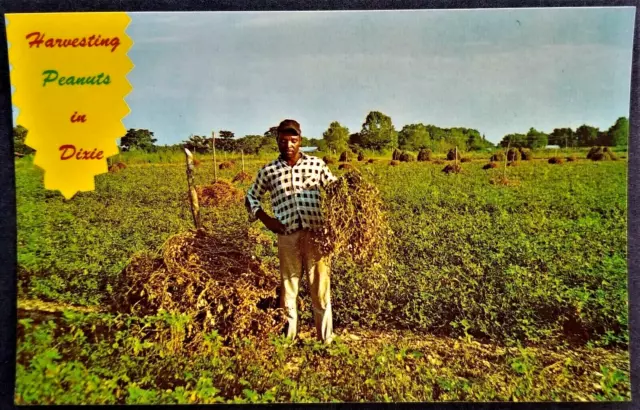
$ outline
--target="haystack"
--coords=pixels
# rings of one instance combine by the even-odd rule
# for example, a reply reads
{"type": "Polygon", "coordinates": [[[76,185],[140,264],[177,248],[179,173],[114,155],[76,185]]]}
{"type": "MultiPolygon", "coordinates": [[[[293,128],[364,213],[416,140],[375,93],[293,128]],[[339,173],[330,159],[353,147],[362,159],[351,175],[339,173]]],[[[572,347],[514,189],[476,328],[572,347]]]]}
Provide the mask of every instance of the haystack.
{"type": "Polygon", "coordinates": [[[391,160],[389,164],[391,166],[397,166],[401,163],[399,161],[395,160],[391,160]]]}
{"type": "Polygon", "coordinates": [[[121,162],[119,162],[112,164],[108,169],[108,170],[110,173],[114,173],[118,172],[123,169],[126,169],[127,167],[125,163],[121,162]]]}
{"type": "Polygon", "coordinates": [[[322,207],[325,220],[325,227],[319,238],[325,251],[333,253],[337,257],[344,256],[355,261],[369,264],[388,261],[388,245],[391,233],[383,206],[383,202],[379,191],[376,186],[364,179],[358,171],[353,170],[346,173],[333,183],[328,186],[323,194],[322,207]]]}
{"type": "Polygon", "coordinates": [[[324,156],[323,159],[326,165],[335,164],[335,159],[328,156],[324,156]]]}
{"type": "Polygon", "coordinates": [[[249,174],[243,171],[243,172],[238,173],[232,180],[232,182],[241,182],[239,183],[247,182],[251,182],[253,181],[253,177],[249,174]]]}
{"type": "Polygon", "coordinates": [[[352,165],[348,163],[341,163],[338,168],[340,170],[352,170],[356,168],[352,165]]]}
{"type": "Polygon", "coordinates": [[[364,161],[365,159],[364,153],[363,152],[359,152],[358,155],[357,160],[360,161],[364,161]]]}
{"type": "Polygon", "coordinates": [[[244,198],[243,192],[234,186],[229,181],[223,180],[219,180],[211,185],[196,186],[196,193],[197,191],[200,206],[214,206],[237,202],[242,202],[244,198]]]}
{"type": "Polygon", "coordinates": [[[220,163],[219,168],[220,170],[229,169],[233,167],[234,165],[233,163],[229,161],[225,161],[225,162],[220,163]]]}
{"type": "Polygon", "coordinates": [[[564,159],[562,157],[556,156],[548,159],[548,163],[551,164],[562,164],[564,163],[564,159]]]}
{"type": "Polygon", "coordinates": [[[469,157],[462,157],[460,160],[460,162],[465,163],[470,162],[473,160],[469,157]]]}
{"type": "Polygon", "coordinates": [[[458,164],[449,164],[444,167],[442,171],[443,172],[447,174],[454,173],[459,173],[462,171],[462,167],[458,164]]]}
{"type": "Polygon", "coordinates": [[[135,257],[121,274],[118,294],[113,297],[112,305],[115,311],[141,316],[158,314],[163,311],[188,315],[188,322],[172,330],[171,338],[188,344],[201,342],[204,333],[215,330],[223,336],[263,336],[271,332],[280,332],[285,322],[277,302],[277,288],[280,282],[277,274],[273,268],[263,266],[258,259],[252,258],[256,245],[265,241],[264,234],[254,233],[247,228],[242,228],[241,232],[233,235],[213,235],[202,230],[185,232],[169,238],[156,254],[145,254],[135,257]]]}
{"type": "Polygon", "coordinates": [[[342,152],[339,158],[339,162],[349,162],[353,160],[353,156],[352,152],[348,151],[343,151],[345,152],[342,152]]]}
{"type": "Polygon", "coordinates": [[[411,162],[415,161],[415,156],[414,158],[413,154],[406,152],[403,151],[400,155],[399,157],[399,161],[404,162],[411,162]]]}
{"type": "Polygon", "coordinates": [[[578,158],[576,154],[572,154],[565,159],[569,162],[573,162],[577,161],[578,158]]]}
{"type": "Polygon", "coordinates": [[[505,155],[504,151],[500,150],[498,151],[497,151],[491,156],[490,161],[496,161],[500,162],[505,160],[505,155]]]}
{"type": "Polygon", "coordinates": [[[451,160],[449,161],[456,160],[460,160],[461,156],[460,151],[455,149],[450,149],[447,154],[447,160],[451,160]]]}
{"type": "Polygon", "coordinates": [[[420,149],[420,150],[418,153],[417,160],[421,162],[423,162],[430,161],[432,156],[432,151],[429,149],[420,149]]]}
{"type": "Polygon", "coordinates": [[[367,163],[370,164],[376,162],[376,159],[371,159],[367,160],[367,163]]]}
{"type": "Polygon", "coordinates": [[[495,162],[491,162],[483,166],[483,170],[493,169],[498,167],[498,164],[495,162]]]}

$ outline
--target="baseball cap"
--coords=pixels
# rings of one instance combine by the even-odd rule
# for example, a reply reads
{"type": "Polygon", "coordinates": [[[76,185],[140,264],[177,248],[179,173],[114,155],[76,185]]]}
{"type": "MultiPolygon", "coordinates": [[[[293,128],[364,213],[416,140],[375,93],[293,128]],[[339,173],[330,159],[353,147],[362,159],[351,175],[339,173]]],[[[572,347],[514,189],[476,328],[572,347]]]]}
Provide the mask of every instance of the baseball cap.
{"type": "Polygon", "coordinates": [[[277,131],[279,132],[290,131],[294,131],[297,135],[301,135],[301,131],[300,126],[298,122],[292,119],[284,119],[279,125],[277,131]]]}

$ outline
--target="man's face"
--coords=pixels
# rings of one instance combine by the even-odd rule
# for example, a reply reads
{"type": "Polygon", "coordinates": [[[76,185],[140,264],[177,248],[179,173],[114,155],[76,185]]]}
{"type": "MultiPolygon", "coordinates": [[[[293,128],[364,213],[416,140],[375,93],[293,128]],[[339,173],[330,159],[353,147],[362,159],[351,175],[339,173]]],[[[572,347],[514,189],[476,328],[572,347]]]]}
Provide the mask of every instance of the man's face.
{"type": "Polygon", "coordinates": [[[297,157],[299,150],[301,142],[301,137],[293,132],[285,131],[278,134],[278,145],[280,153],[284,159],[289,160],[297,157]]]}

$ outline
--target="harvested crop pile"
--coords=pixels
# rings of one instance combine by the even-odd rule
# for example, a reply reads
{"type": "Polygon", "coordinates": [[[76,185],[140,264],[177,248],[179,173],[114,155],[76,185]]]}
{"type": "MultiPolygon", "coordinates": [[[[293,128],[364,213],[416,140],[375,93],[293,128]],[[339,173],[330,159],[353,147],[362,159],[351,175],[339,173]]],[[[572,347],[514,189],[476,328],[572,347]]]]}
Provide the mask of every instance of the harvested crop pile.
{"type": "Polygon", "coordinates": [[[458,164],[449,164],[444,167],[442,171],[443,172],[447,174],[454,173],[459,173],[462,171],[462,167],[458,164]]]}
{"type": "Polygon", "coordinates": [[[402,152],[399,157],[399,161],[404,162],[410,162],[415,161],[415,157],[410,153],[406,152],[402,152]]]}
{"type": "Polygon", "coordinates": [[[222,162],[219,166],[220,171],[221,170],[225,169],[229,169],[233,167],[234,164],[232,162],[224,161],[226,162],[222,162]]]}
{"type": "Polygon", "coordinates": [[[347,163],[343,163],[339,165],[338,169],[341,170],[350,170],[355,169],[353,165],[347,163]]]}
{"type": "Polygon", "coordinates": [[[333,164],[335,164],[335,159],[328,156],[324,156],[323,159],[326,165],[333,164]]]}
{"type": "Polygon", "coordinates": [[[373,159],[370,159],[366,162],[369,163],[373,163],[377,160],[373,159]]]}
{"type": "Polygon", "coordinates": [[[359,152],[357,157],[358,161],[364,161],[365,159],[364,153],[363,152],[359,152]]]}
{"type": "Polygon", "coordinates": [[[391,160],[393,161],[390,161],[389,165],[393,166],[397,166],[401,163],[400,162],[396,160],[391,160]]]}
{"type": "Polygon", "coordinates": [[[516,148],[510,148],[507,153],[507,160],[510,161],[519,161],[521,158],[521,152],[516,148]]]}
{"type": "Polygon", "coordinates": [[[457,160],[460,160],[461,156],[459,151],[455,149],[450,149],[447,154],[447,160],[455,160],[457,156],[457,160]]]}
{"type": "Polygon", "coordinates": [[[471,158],[467,157],[462,157],[460,160],[460,162],[464,163],[471,162],[472,160],[471,158]]]}
{"type": "Polygon", "coordinates": [[[504,151],[501,150],[496,152],[491,156],[490,161],[498,161],[500,162],[505,160],[505,155],[504,151]]]}
{"type": "Polygon", "coordinates": [[[430,161],[432,156],[432,151],[429,149],[421,149],[418,153],[417,160],[421,162],[430,161]]]}
{"type": "Polygon", "coordinates": [[[196,186],[196,193],[197,191],[200,206],[210,206],[221,205],[236,202],[240,202],[243,200],[244,196],[243,192],[235,187],[229,182],[225,180],[220,180],[210,185],[196,186]]]}
{"type": "Polygon", "coordinates": [[[439,165],[444,164],[444,161],[441,159],[435,159],[433,162],[433,164],[439,165]]]}
{"type": "Polygon", "coordinates": [[[393,153],[392,154],[392,160],[399,160],[401,152],[397,149],[394,149],[393,153]]]}
{"type": "Polygon", "coordinates": [[[239,172],[232,180],[232,182],[251,182],[253,179],[253,177],[249,174],[245,172],[239,172]]]}
{"type": "Polygon", "coordinates": [[[617,160],[618,158],[612,150],[608,147],[592,147],[588,153],[587,158],[595,161],[608,160],[617,160]]]}
{"type": "Polygon", "coordinates": [[[370,263],[386,261],[388,256],[387,247],[391,233],[383,207],[383,202],[379,191],[376,186],[365,180],[359,172],[354,170],[346,173],[333,183],[328,186],[323,194],[322,208],[325,219],[325,230],[319,238],[325,251],[331,252],[336,256],[347,256],[354,261],[370,263]]]}
{"type": "Polygon", "coordinates": [[[185,339],[191,343],[201,342],[204,333],[216,330],[222,335],[250,336],[261,336],[282,330],[284,322],[281,312],[277,307],[277,288],[280,282],[277,274],[270,268],[265,267],[252,257],[255,245],[265,240],[258,234],[250,234],[248,229],[237,235],[215,236],[202,230],[186,232],[170,237],[157,254],[144,254],[134,258],[122,273],[120,291],[113,299],[113,306],[116,311],[138,315],[153,315],[164,311],[189,315],[190,321],[171,329],[171,340],[181,341],[185,339]]]}
{"type": "Polygon", "coordinates": [[[556,157],[558,156],[549,158],[548,163],[551,164],[562,164],[564,163],[564,159],[561,157],[556,157]]]}
{"type": "Polygon", "coordinates": [[[530,148],[520,148],[519,150],[521,155],[521,159],[524,160],[532,160],[533,158],[533,154],[530,148]]]}
{"type": "Polygon", "coordinates": [[[339,162],[349,162],[353,160],[353,154],[349,151],[346,151],[342,152],[339,158],[339,162]]]}
{"type": "Polygon", "coordinates": [[[483,170],[493,169],[498,167],[498,164],[495,162],[491,162],[483,166],[483,170]]]}
{"type": "Polygon", "coordinates": [[[577,155],[573,154],[569,156],[565,159],[569,162],[574,162],[578,160],[577,155]]]}
{"type": "Polygon", "coordinates": [[[495,177],[490,180],[490,183],[494,185],[513,186],[517,186],[520,184],[519,180],[511,180],[504,176],[500,175],[500,176],[495,177]]]}
{"type": "Polygon", "coordinates": [[[114,173],[127,168],[126,164],[125,164],[122,162],[118,162],[116,163],[111,165],[108,170],[109,172],[114,173]]]}

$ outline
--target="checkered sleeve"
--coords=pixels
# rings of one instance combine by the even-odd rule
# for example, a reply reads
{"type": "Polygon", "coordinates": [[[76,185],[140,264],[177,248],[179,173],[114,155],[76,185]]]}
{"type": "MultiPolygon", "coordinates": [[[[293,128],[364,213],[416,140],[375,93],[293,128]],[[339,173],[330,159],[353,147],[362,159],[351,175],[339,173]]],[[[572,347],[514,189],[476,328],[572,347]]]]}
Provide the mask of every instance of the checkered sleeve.
{"type": "Polygon", "coordinates": [[[264,195],[267,191],[269,187],[268,180],[264,168],[259,171],[256,179],[249,189],[246,196],[246,200],[247,210],[254,219],[258,210],[261,209],[261,200],[264,195]]]}
{"type": "Polygon", "coordinates": [[[336,181],[337,179],[331,172],[327,165],[323,164],[321,168],[320,175],[320,185],[324,188],[325,188],[331,183],[336,181]]]}

